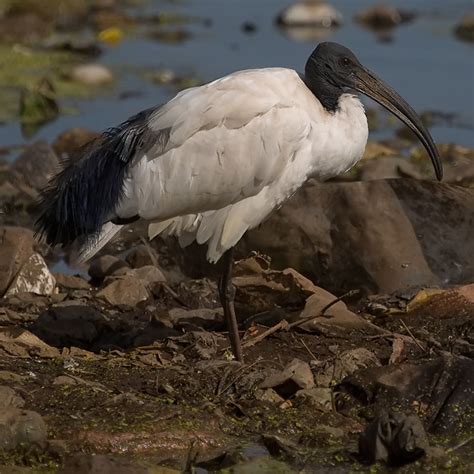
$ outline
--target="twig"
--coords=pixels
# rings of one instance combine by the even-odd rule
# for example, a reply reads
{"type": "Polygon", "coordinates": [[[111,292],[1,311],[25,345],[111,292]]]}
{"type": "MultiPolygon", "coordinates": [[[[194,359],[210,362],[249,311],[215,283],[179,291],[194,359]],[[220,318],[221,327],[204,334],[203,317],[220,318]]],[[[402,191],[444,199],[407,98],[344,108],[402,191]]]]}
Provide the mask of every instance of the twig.
{"type": "Polygon", "coordinates": [[[288,322],[284,319],[265,331],[261,334],[249,340],[242,343],[242,347],[244,348],[251,347],[264,339],[279,330],[285,329],[289,326],[288,322]]]}
{"type": "Polygon", "coordinates": [[[309,348],[306,344],[303,339],[299,339],[299,340],[303,345],[306,349],[310,355],[314,360],[317,360],[316,356],[314,354],[309,348]]]}
{"type": "Polygon", "coordinates": [[[329,303],[321,310],[319,314],[311,316],[289,323],[286,329],[289,330],[296,327],[320,317],[325,317],[325,314],[331,307],[345,298],[350,297],[361,292],[357,289],[354,289],[336,298],[329,303]]]}
{"type": "Polygon", "coordinates": [[[415,337],[411,331],[402,319],[400,317],[400,320],[403,326],[410,336],[415,343],[422,351],[426,353],[426,350],[419,342],[415,337]]]}
{"type": "Polygon", "coordinates": [[[232,385],[244,375],[244,373],[240,373],[247,369],[249,369],[261,362],[263,362],[259,360],[258,360],[247,366],[244,366],[240,368],[236,371],[236,377],[229,383],[217,393],[218,398],[219,397],[225,393],[232,385]]]}
{"type": "Polygon", "coordinates": [[[468,444],[473,441],[474,441],[474,436],[472,436],[463,441],[451,448],[447,449],[447,453],[450,453],[468,444]]]}

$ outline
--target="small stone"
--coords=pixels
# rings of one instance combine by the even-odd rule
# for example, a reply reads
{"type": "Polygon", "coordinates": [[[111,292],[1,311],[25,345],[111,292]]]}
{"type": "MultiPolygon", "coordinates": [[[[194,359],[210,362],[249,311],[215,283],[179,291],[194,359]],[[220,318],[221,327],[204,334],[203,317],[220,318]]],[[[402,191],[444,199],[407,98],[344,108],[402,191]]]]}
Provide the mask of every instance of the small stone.
{"type": "Polygon", "coordinates": [[[10,407],[8,410],[0,411],[0,448],[7,451],[13,450],[20,446],[27,447],[33,445],[40,446],[44,446],[47,440],[47,427],[42,417],[37,413],[33,411],[10,407]]]}
{"type": "Polygon", "coordinates": [[[136,277],[140,280],[147,286],[148,286],[156,282],[166,282],[166,278],[162,272],[158,267],[151,265],[147,265],[142,267],[141,267],[134,270],[136,277]]]}
{"type": "Polygon", "coordinates": [[[326,28],[342,25],[342,15],[332,6],[318,0],[307,0],[297,2],[291,5],[281,12],[277,18],[277,23],[284,26],[294,27],[295,26],[312,26],[326,28]]]}
{"type": "Polygon", "coordinates": [[[128,267],[127,263],[117,257],[110,255],[103,255],[93,260],[89,268],[88,272],[92,279],[101,280],[115,272],[121,268],[128,267]]]}
{"type": "Polygon", "coordinates": [[[76,290],[86,290],[90,289],[90,284],[81,277],[71,275],[55,273],[54,276],[58,285],[63,288],[67,289],[76,290]]]}
{"type": "Polygon", "coordinates": [[[314,388],[300,390],[296,392],[295,397],[311,403],[311,404],[315,406],[322,411],[327,412],[332,411],[333,406],[332,395],[332,391],[330,388],[318,387],[312,387],[314,388]]]}
{"type": "Polygon", "coordinates": [[[136,306],[139,302],[147,300],[149,295],[145,286],[138,278],[126,277],[123,279],[115,280],[113,281],[103,289],[96,294],[97,297],[102,299],[112,305],[136,306]]]}
{"type": "Polygon", "coordinates": [[[158,260],[158,256],[156,252],[152,247],[144,245],[138,245],[128,254],[125,260],[132,268],[139,268],[145,266],[151,265],[155,265],[158,260]]]}
{"type": "Polygon", "coordinates": [[[281,404],[285,401],[281,396],[277,394],[275,390],[274,390],[270,388],[263,390],[259,390],[256,394],[256,398],[262,401],[264,401],[275,404],[281,404]]]}
{"type": "Polygon", "coordinates": [[[309,365],[305,362],[295,358],[281,371],[270,375],[261,383],[260,388],[272,388],[281,396],[286,399],[292,396],[300,389],[308,389],[314,387],[314,378],[309,365]]]}
{"type": "Polygon", "coordinates": [[[73,68],[71,72],[71,78],[76,81],[87,85],[94,86],[98,86],[108,84],[114,81],[113,73],[106,67],[100,64],[90,64],[85,64],[79,65],[73,68]]]}
{"type": "Polygon", "coordinates": [[[19,408],[23,407],[25,403],[24,399],[11,388],[7,386],[0,386],[0,409],[8,409],[11,407],[15,407],[19,408]]]}
{"type": "Polygon", "coordinates": [[[245,21],[241,26],[241,30],[245,33],[249,34],[254,33],[257,31],[257,27],[256,24],[250,21],[245,21]]]}
{"type": "Polygon", "coordinates": [[[35,253],[29,257],[29,258],[22,267],[20,271],[16,276],[8,289],[5,296],[15,295],[21,293],[33,293],[39,295],[50,295],[54,292],[56,285],[56,280],[49,270],[43,258],[40,254],[35,253]]]}
{"type": "Polygon", "coordinates": [[[458,38],[465,41],[474,42],[474,11],[465,15],[455,29],[455,33],[458,38]]]}
{"type": "Polygon", "coordinates": [[[368,9],[356,15],[356,19],[358,22],[375,29],[391,28],[400,24],[411,21],[415,16],[413,12],[404,11],[390,5],[382,4],[378,4],[368,8],[368,9]]]}

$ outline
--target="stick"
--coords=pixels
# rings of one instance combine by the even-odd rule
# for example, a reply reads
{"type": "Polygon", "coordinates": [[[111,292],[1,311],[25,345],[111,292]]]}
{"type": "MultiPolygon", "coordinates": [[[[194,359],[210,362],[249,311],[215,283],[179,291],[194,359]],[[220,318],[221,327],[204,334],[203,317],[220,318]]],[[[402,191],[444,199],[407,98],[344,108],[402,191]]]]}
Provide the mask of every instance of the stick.
{"type": "Polygon", "coordinates": [[[400,317],[400,320],[405,329],[408,333],[417,346],[424,352],[426,353],[426,350],[419,342],[415,337],[411,331],[402,319],[400,317]]]}
{"type": "Polygon", "coordinates": [[[286,329],[289,325],[287,321],[284,319],[278,323],[254,338],[251,339],[247,341],[243,342],[242,347],[251,347],[277,331],[282,329],[286,329]]]}

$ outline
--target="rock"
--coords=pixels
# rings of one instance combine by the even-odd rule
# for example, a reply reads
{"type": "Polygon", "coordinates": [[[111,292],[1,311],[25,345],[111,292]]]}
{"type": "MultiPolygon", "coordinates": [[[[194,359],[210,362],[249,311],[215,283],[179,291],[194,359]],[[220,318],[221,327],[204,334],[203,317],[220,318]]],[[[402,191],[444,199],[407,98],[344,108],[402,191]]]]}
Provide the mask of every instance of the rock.
{"type": "Polygon", "coordinates": [[[115,256],[109,255],[103,255],[93,260],[89,268],[88,272],[91,277],[96,280],[103,280],[107,276],[112,274],[118,270],[125,267],[128,268],[128,264],[124,261],[115,256]]]}
{"type": "Polygon", "coordinates": [[[7,386],[0,385],[0,410],[10,409],[10,407],[14,407],[19,408],[23,407],[25,403],[24,399],[11,388],[7,386]]]}
{"type": "Polygon", "coordinates": [[[318,386],[327,387],[332,386],[340,382],[346,377],[361,370],[373,367],[380,367],[381,363],[378,359],[372,352],[365,348],[359,346],[359,348],[348,350],[343,352],[336,358],[334,362],[329,362],[325,364],[324,368],[318,370],[315,376],[316,381],[318,386]]]}
{"type": "Polygon", "coordinates": [[[289,27],[313,26],[327,28],[342,25],[342,15],[331,5],[318,0],[303,0],[295,3],[283,10],[277,17],[277,23],[284,26],[291,26],[289,27]]]}
{"type": "Polygon", "coordinates": [[[372,410],[380,413],[388,407],[395,406],[402,410],[415,410],[422,419],[430,432],[439,434],[458,433],[471,426],[474,413],[474,361],[470,358],[448,355],[419,363],[409,362],[402,364],[379,367],[373,367],[359,371],[345,378],[337,389],[352,394],[357,404],[369,405],[372,410]]]}
{"type": "Polygon", "coordinates": [[[257,26],[254,22],[250,21],[246,21],[242,23],[241,27],[241,31],[248,34],[252,34],[256,32],[257,30],[257,26]]]}
{"type": "Polygon", "coordinates": [[[51,295],[54,291],[56,286],[56,282],[54,277],[49,270],[43,258],[40,254],[34,253],[29,258],[23,265],[13,280],[4,296],[9,296],[21,293],[33,293],[39,295],[51,295]]]}
{"type": "Polygon", "coordinates": [[[423,175],[407,158],[399,157],[384,157],[386,158],[375,159],[361,163],[359,167],[359,179],[363,181],[367,181],[381,179],[387,179],[405,177],[418,179],[422,179],[423,175]]]}
{"type": "Polygon", "coordinates": [[[173,325],[179,325],[185,323],[190,324],[194,324],[197,326],[205,328],[213,326],[217,322],[223,320],[223,312],[222,308],[216,308],[212,309],[206,308],[191,309],[177,308],[173,308],[169,310],[169,316],[170,320],[173,325]]]}
{"type": "Polygon", "coordinates": [[[17,383],[21,384],[25,379],[25,376],[20,375],[14,372],[2,370],[0,370],[0,382],[4,382],[17,383]]]}
{"type": "MultiPolygon", "coordinates": [[[[362,182],[338,183],[309,183],[263,224],[245,235],[238,249],[244,254],[253,249],[258,249],[271,257],[274,268],[292,267],[325,288],[341,293],[358,287],[369,293],[388,293],[407,288],[457,284],[474,281],[474,238],[474,221],[467,219],[474,208],[474,190],[446,184],[405,179],[362,182]]],[[[186,254],[191,263],[194,256],[186,254]]]]}
{"type": "Polygon", "coordinates": [[[262,390],[258,390],[255,395],[257,399],[263,401],[279,405],[285,401],[276,391],[271,388],[267,388],[269,389],[262,390]]]}
{"type": "Polygon", "coordinates": [[[41,190],[45,188],[51,177],[58,171],[58,159],[54,151],[46,141],[42,140],[38,140],[27,147],[15,160],[11,168],[15,181],[26,184],[36,190],[41,190]]]}
{"type": "Polygon", "coordinates": [[[465,41],[474,42],[474,12],[472,12],[464,15],[459,24],[455,28],[455,33],[458,38],[465,41]]]}
{"type": "Polygon", "coordinates": [[[22,131],[25,136],[32,136],[39,126],[57,117],[59,113],[59,106],[56,97],[56,92],[54,84],[46,77],[39,80],[32,85],[22,89],[20,97],[20,109],[19,114],[22,127],[22,131]]]}
{"type": "Polygon", "coordinates": [[[44,446],[47,440],[47,427],[42,417],[37,412],[15,408],[10,407],[8,410],[0,411],[0,449],[10,451],[16,449],[17,447],[44,446]]]}
{"type": "Polygon", "coordinates": [[[154,283],[159,282],[166,282],[166,278],[162,272],[158,267],[151,265],[147,265],[136,269],[134,271],[135,276],[147,287],[154,283]]]}
{"type": "Polygon", "coordinates": [[[374,29],[379,29],[390,28],[409,21],[413,20],[416,15],[412,12],[401,10],[393,6],[384,4],[377,4],[356,15],[356,21],[374,29]]]}
{"type": "Polygon", "coordinates": [[[32,230],[16,227],[0,227],[0,296],[3,296],[16,275],[24,264],[34,252],[33,247],[34,239],[32,230]]]}
{"type": "Polygon", "coordinates": [[[149,467],[146,461],[142,461],[133,459],[128,459],[122,456],[115,454],[82,454],[74,454],[70,456],[65,460],[63,468],[58,471],[61,474],[179,474],[181,471],[176,470],[160,466],[149,467]]]}
{"type": "Polygon", "coordinates": [[[56,273],[54,273],[57,285],[63,288],[69,290],[89,290],[91,286],[87,281],[82,278],[78,276],[56,273]]]}
{"type": "Polygon", "coordinates": [[[302,324],[300,327],[308,331],[322,333],[331,336],[342,336],[346,338],[353,332],[368,334],[377,334],[381,333],[381,329],[375,325],[365,320],[360,316],[349,310],[344,302],[340,301],[334,304],[321,315],[322,310],[329,304],[335,300],[335,296],[321,288],[317,288],[312,296],[307,299],[305,306],[299,317],[300,319],[313,318],[302,324]]]}
{"type": "Polygon", "coordinates": [[[76,346],[80,347],[89,346],[98,338],[100,333],[105,331],[108,326],[107,321],[101,313],[92,307],[83,305],[71,305],[63,307],[52,307],[40,315],[31,328],[31,331],[47,343],[56,347],[65,347],[76,346]]]}
{"type": "Polygon", "coordinates": [[[100,298],[112,305],[136,306],[139,302],[148,300],[149,294],[144,284],[138,279],[131,277],[126,277],[122,279],[114,280],[103,289],[96,294],[97,298],[100,298]]]}
{"type": "Polygon", "coordinates": [[[324,412],[328,412],[332,411],[333,407],[333,400],[332,391],[330,388],[320,387],[312,387],[314,388],[300,390],[295,394],[295,398],[303,400],[304,403],[310,403],[311,405],[324,412]]]}
{"type": "Polygon", "coordinates": [[[277,394],[286,399],[294,395],[299,389],[309,389],[314,387],[314,377],[308,364],[298,359],[293,359],[282,371],[276,372],[270,375],[260,384],[260,388],[264,389],[269,388],[273,388],[277,393],[277,394]]]}
{"type": "Polygon", "coordinates": [[[426,453],[429,447],[428,439],[422,423],[416,415],[406,415],[402,413],[388,413],[384,412],[368,425],[359,438],[359,454],[361,459],[367,463],[372,464],[378,461],[383,461],[392,466],[398,466],[415,461],[426,453]]]}
{"type": "Polygon", "coordinates": [[[63,132],[56,138],[52,145],[53,148],[57,155],[62,159],[72,156],[83,146],[101,135],[98,133],[85,128],[75,127],[63,132]]]}
{"type": "Polygon", "coordinates": [[[108,68],[103,65],[99,64],[94,64],[84,64],[76,66],[72,69],[71,74],[71,79],[75,81],[80,82],[87,85],[94,86],[99,86],[111,83],[114,79],[112,72],[108,68]]]}
{"type": "Polygon", "coordinates": [[[149,245],[145,245],[141,244],[143,245],[138,245],[132,249],[125,259],[128,264],[133,268],[139,268],[145,266],[151,265],[155,265],[158,261],[158,256],[155,250],[149,245]]]}
{"type": "Polygon", "coordinates": [[[32,333],[24,329],[16,327],[9,328],[0,328],[0,354],[6,356],[11,356],[23,358],[33,357],[35,356],[48,358],[53,357],[58,357],[59,353],[57,349],[52,347],[45,343],[32,333]]]}

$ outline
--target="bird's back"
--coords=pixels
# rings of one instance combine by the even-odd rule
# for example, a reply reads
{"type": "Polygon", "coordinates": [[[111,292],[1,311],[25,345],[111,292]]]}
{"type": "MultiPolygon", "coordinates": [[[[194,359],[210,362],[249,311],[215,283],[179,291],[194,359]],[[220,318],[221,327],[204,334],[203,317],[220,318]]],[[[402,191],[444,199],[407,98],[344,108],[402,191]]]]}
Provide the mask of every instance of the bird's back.
{"type": "MultiPolygon", "coordinates": [[[[333,118],[321,105],[295,71],[283,67],[240,71],[202,86],[183,91],[166,104],[138,115],[110,132],[108,140],[99,141],[96,148],[68,177],[68,184],[85,196],[80,210],[67,208],[71,203],[71,192],[65,191],[47,199],[44,216],[51,216],[54,207],[54,221],[42,218],[43,228],[53,236],[52,227],[61,225],[61,213],[68,215],[70,227],[78,231],[68,233],[68,237],[86,237],[87,257],[95,251],[102,226],[94,229],[74,220],[87,215],[93,207],[100,210],[94,223],[108,224],[107,236],[112,234],[109,221],[121,223],[137,217],[157,222],[150,230],[154,234],[163,230],[180,236],[185,244],[195,239],[200,243],[209,243],[209,260],[217,260],[226,249],[235,244],[246,230],[256,226],[277,206],[294,192],[318,167],[318,162],[325,163],[326,175],[341,167],[332,165],[330,160],[338,149],[331,141],[333,137],[324,133],[333,118]],[[99,202],[92,181],[96,184],[101,181],[104,188],[117,187],[121,190],[113,202],[99,202]],[[116,168],[115,162],[121,162],[120,173],[107,173],[107,167],[116,168]],[[317,155],[326,148],[329,153],[326,157],[317,155]]],[[[64,188],[64,182],[59,177],[56,188],[64,188]]]]}

